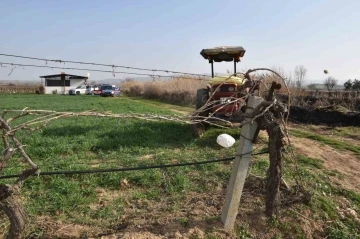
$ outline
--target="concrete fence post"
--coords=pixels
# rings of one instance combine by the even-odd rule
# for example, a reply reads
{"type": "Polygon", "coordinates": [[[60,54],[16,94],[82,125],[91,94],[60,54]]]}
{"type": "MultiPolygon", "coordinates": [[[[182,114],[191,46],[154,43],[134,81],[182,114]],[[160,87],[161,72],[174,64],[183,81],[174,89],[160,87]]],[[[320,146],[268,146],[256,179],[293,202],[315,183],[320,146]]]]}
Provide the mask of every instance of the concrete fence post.
{"type": "MultiPolygon", "coordinates": [[[[233,164],[232,172],[230,180],[228,185],[226,197],[221,217],[221,221],[223,222],[225,230],[229,231],[233,230],[238,210],[243,188],[249,165],[251,159],[252,147],[252,140],[256,131],[258,125],[255,121],[253,124],[248,123],[253,119],[249,118],[244,120],[244,124],[241,130],[241,134],[238,147],[233,164]]],[[[254,110],[264,99],[260,97],[250,96],[248,102],[246,113],[251,114],[254,110]]]]}

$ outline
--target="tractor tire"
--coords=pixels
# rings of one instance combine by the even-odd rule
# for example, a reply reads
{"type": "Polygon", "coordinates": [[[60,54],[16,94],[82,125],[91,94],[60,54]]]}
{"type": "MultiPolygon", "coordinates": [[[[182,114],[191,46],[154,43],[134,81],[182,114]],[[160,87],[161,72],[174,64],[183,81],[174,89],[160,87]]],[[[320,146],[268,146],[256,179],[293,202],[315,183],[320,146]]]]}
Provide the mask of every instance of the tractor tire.
{"type": "MultiPolygon", "coordinates": [[[[209,98],[209,91],[207,89],[203,88],[204,89],[199,89],[197,90],[196,99],[196,109],[198,109],[205,105],[209,98]]],[[[209,111],[204,111],[199,114],[199,116],[207,116],[209,115],[209,111]]]]}
{"type": "Polygon", "coordinates": [[[207,128],[205,124],[201,123],[196,123],[198,124],[191,124],[190,126],[192,134],[195,138],[199,138],[202,137],[205,132],[207,128]]]}
{"type": "MultiPolygon", "coordinates": [[[[196,99],[196,110],[199,109],[205,105],[209,98],[209,92],[207,89],[203,88],[204,89],[199,89],[197,90],[196,99]]],[[[209,126],[207,123],[203,122],[202,123],[198,123],[194,124],[191,125],[191,130],[194,137],[198,138],[202,136],[208,128],[209,126]]],[[[209,110],[205,111],[203,111],[199,113],[198,112],[198,116],[206,117],[209,116],[209,110]]]]}

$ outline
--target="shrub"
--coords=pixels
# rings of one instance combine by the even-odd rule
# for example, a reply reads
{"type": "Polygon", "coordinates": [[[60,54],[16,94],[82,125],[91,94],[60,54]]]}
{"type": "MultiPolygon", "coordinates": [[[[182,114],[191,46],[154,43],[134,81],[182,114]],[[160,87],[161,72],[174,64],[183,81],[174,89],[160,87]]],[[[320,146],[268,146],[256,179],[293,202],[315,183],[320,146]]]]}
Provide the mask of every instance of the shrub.
{"type": "Polygon", "coordinates": [[[129,90],[129,95],[132,96],[139,96],[143,94],[143,87],[140,87],[142,86],[138,84],[136,85],[132,85],[129,90]]]}
{"type": "Polygon", "coordinates": [[[44,86],[40,86],[39,88],[39,92],[40,94],[44,94],[45,92],[45,87],[44,86]]]}
{"type": "Polygon", "coordinates": [[[121,83],[121,91],[126,94],[132,96],[140,96],[143,94],[144,90],[144,82],[136,81],[132,79],[126,79],[125,82],[121,83]]]}
{"type": "Polygon", "coordinates": [[[196,99],[196,93],[197,89],[205,87],[205,83],[201,79],[192,77],[181,76],[177,77],[173,77],[172,79],[145,81],[137,81],[129,79],[122,83],[121,87],[123,92],[131,96],[144,96],[145,98],[159,100],[165,102],[181,105],[187,105],[194,104],[196,99]]]}

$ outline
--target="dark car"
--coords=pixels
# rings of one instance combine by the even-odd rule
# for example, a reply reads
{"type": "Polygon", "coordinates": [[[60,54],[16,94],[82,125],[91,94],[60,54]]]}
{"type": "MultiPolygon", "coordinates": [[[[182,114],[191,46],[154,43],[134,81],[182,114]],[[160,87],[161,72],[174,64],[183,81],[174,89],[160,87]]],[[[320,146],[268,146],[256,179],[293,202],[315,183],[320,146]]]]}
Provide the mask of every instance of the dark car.
{"type": "Polygon", "coordinates": [[[120,90],[119,88],[109,84],[103,84],[101,87],[101,92],[100,96],[113,96],[118,95],[120,94],[120,90]]]}

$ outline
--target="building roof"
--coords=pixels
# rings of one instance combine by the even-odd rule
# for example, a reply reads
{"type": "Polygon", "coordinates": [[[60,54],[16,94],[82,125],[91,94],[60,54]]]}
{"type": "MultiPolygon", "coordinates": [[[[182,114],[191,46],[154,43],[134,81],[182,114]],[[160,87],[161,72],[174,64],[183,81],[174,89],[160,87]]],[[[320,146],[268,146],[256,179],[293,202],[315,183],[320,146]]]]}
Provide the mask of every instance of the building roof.
{"type": "Polygon", "coordinates": [[[50,78],[61,77],[63,75],[68,76],[70,80],[71,79],[88,79],[88,77],[86,76],[82,76],[67,74],[56,74],[54,75],[50,75],[40,76],[40,78],[50,78]]]}

